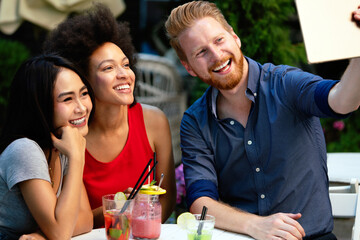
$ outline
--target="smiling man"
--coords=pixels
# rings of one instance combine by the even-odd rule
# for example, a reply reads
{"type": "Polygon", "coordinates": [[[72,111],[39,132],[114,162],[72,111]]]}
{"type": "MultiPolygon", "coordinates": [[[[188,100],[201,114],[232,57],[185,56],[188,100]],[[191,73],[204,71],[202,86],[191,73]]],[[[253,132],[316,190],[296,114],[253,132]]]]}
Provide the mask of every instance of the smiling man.
{"type": "MultiPolygon", "coordinates": [[[[203,205],[207,205],[210,214],[216,216],[216,227],[247,234],[257,239],[337,239],[332,233],[333,223],[328,187],[325,140],[319,118],[324,117],[342,118],[359,107],[360,101],[360,58],[352,59],[341,81],[327,80],[293,67],[281,65],[261,64],[243,55],[241,49],[241,41],[215,4],[204,1],[193,1],[173,9],[165,24],[170,42],[187,71],[210,85],[202,97],[195,102],[184,114],[181,126],[181,143],[187,192],[187,201],[191,212],[200,213],[203,205]]],[[[360,10],[352,12],[355,21],[360,22],[360,10]]]]}

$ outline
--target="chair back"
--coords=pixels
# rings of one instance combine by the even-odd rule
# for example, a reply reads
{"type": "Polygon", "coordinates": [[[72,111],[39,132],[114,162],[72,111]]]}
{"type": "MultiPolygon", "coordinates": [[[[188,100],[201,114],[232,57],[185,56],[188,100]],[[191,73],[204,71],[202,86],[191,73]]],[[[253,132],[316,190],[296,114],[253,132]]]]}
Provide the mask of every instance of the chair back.
{"type": "Polygon", "coordinates": [[[170,60],[164,57],[148,54],[140,53],[138,57],[136,66],[137,70],[136,75],[137,86],[134,93],[138,102],[158,107],[160,109],[165,113],[169,121],[172,138],[172,142],[175,166],[179,165],[181,162],[180,135],[180,125],[183,114],[185,112],[187,105],[187,95],[185,91],[183,91],[182,84],[182,79],[175,66],[170,60]]]}

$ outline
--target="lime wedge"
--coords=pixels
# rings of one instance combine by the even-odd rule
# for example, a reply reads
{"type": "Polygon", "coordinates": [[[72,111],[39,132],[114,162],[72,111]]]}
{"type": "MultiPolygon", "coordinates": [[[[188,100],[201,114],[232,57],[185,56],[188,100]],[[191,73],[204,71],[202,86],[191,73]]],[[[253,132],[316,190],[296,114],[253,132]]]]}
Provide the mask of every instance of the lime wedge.
{"type": "Polygon", "coordinates": [[[187,228],[187,226],[190,222],[194,222],[196,219],[194,215],[189,212],[185,212],[181,214],[180,214],[177,219],[177,224],[180,228],[185,229],[187,228]]]}
{"type": "Polygon", "coordinates": [[[122,230],[120,229],[113,228],[109,228],[109,234],[111,238],[113,238],[118,239],[122,234],[122,230]]]}
{"type": "Polygon", "coordinates": [[[127,200],[127,199],[126,195],[122,192],[117,192],[114,197],[115,202],[116,201],[120,201],[127,200]]]}

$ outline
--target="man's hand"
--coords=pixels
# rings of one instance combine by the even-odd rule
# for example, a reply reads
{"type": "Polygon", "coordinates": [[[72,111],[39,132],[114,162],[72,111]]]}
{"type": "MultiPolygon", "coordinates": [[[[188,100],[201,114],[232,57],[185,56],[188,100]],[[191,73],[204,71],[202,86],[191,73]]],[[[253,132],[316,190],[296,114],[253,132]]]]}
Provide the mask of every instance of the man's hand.
{"type": "Polygon", "coordinates": [[[251,225],[250,235],[257,239],[289,239],[293,240],[297,239],[301,239],[305,236],[305,232],[301,225],[296,220],[302,217],[300,213],[295,214],[285,213],[279,213],[264,217],[258,215],[251,225]]]}
{"type": "Polygon", "coordinates": [[[202,208],[204,205],[208,207],[208,214],[215,216],[216,220],[215,227],[229,231],[250,235],[253,238],[262,240],[273,239],[290,239],[292,240],[301,239],[305,236],[305,232],[302,226],[297,221],[301,216],[300,212],[296,214],[286,213],[279,213],[264,217],[265,216],[260,216],[237,209],[226,204],[212,199],[208,197],[200,197],[194,201],[190,208],[190,212],[195,213],[201,213],[202,208]]]}

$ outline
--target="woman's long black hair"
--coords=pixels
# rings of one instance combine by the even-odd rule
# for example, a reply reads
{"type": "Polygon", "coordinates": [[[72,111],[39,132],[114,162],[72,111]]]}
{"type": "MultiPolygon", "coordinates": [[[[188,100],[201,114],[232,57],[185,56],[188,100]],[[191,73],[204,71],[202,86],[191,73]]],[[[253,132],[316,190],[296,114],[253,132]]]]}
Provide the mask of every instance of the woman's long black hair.
{"type": "Polygon", "coordinates": [[[0,154],[14,140],[25,137],[37,142],[42,149],[50,151],[53,147],[50,133],[54,131],[53,121],[54,117],[54,108],[53,95],[55,83],[58,74],[63,67],[71,70],[78,74],[85,85],[87,86],[91,100],[94,107],[94,97],[90,86],[86,79],[77,71],[69,61],[55,54],[47,54],[31,58],[22,64],[16,73],[10,88],[10,94],[7,109],[6,118],[0,138],[0,154]]]}

